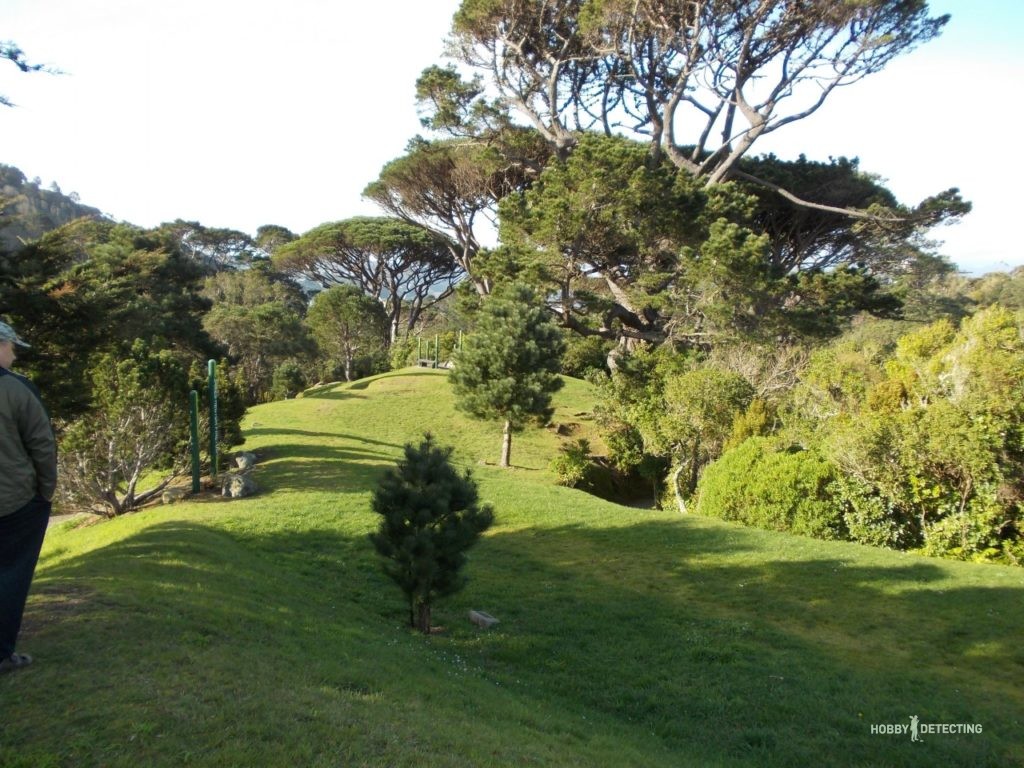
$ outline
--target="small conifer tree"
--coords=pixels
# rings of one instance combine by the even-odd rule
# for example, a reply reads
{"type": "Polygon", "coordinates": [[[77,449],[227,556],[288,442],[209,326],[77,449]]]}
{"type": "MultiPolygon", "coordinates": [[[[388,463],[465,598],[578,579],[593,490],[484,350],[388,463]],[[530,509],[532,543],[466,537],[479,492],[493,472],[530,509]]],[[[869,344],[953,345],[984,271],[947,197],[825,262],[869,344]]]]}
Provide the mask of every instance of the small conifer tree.
{"type": "Polygon", "coordinates": [[[490,296],[484,301],[476,328],[457,358],[450,379],[456,398],[457,407],[475,418],[502,421],[504,426],[500,467],[510,466],[511,435],[531,421],[546,422],[552,414],[551,396],[564,385],[558,374],[565,343],[548,310],[529,287],[515,284],[490,296]]]}
{"type": "Polygon", "coordinates": [[[384,557],[384,571],[400,587],[408,602],[410,625],[428,634],[431,626],[431,608],[436,599],[458,592],[466,582],[461,570],[466,561],[466,551],[493,522],[493,511],[489,505],[479,503],[477,487],[468,469],[461,476],[449,461],[452,449],[437,446],[428,433],[418,446],[411,443],[404,445],[404,458],[396,467],[385,472],[373,494],[372,509],[381,516],[379,530],[369,537],[380,555],[384,557]]]}

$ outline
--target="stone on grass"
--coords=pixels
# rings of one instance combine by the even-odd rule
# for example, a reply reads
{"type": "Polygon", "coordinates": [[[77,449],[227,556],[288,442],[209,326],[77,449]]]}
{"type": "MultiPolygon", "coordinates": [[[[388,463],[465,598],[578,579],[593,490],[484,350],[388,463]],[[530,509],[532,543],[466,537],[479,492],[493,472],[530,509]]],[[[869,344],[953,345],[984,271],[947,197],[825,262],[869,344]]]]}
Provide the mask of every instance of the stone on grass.
{"type": "Polygon", "coordinates": [[[469,612],[469,618],[472,623],[482,628],[487,629],[499,623],[498,619],[483,611],[471,610],[469,612]]]}
{"type": "Polygon", "coordinates": [[[189,489],[182,487],[175,487],[164,490],[161,497],[163,504],[170,504],[181,500],[189,495],[189,489]]]}
{"type": "Polygon", "coordinates": [[[257,492],[258,488],[255,482],[250,476],[245,474],[232,473],[224,476],[222,483],[222,496],[232,498],[244,498],[253,495],[257,492]]]}
{"type": "Polygon", "coordinates": [[[252,452],[242,452],[234,456],[234,461],[238,469],[244,471],[249,469],[257,463],[257,457],[252,452]]]}

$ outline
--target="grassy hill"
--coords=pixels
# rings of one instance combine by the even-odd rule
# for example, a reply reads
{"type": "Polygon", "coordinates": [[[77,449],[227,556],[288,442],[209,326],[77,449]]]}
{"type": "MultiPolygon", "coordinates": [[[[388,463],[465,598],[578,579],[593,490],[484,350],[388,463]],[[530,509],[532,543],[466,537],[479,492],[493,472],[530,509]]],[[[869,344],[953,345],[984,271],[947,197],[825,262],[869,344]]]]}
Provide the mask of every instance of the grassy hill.
{"type": "MultiPolygon", "coordinates": [[[[454,411],[443,371],[408,370],[253,409],[246,421],[247,448],[262,457],[256,473],[262,495],[241,501],[203,500],[155,508],[89,528],[58,527],[48,536],[26,619],[22,648],[38,657],[32,669],[0,678],[0,766],[596,766],[1002,766],[1024,763],[1024,570],[956,563],[753,530],[709,519],[621,507],[554,484],[547,465],[560,439],[551,429],[530,431],[513,441],[513,470],[497,470],[500,428],[467,420],[454,411]],[[380,572],[366,535],[377,524],[367,504],[376,476],[400,455],[401,445],[429,429],[472,468],[497,512],[497,523],[472,552],[469,587],[434,610],[444,632],[426,638],[409,631],[400,593],[380,572]],[[872,735],[871,724],[908,725],[913,714],[923,723],[981,723],[981,734],[872,735]],[[484,609],[502,620],[496,629],[481,632],[466,620],[469,608],[484,609]]],[[[575,423],[586,436],[592,400],[586,383],[571,380],[559,396],[556,423],[575,423]]]]}

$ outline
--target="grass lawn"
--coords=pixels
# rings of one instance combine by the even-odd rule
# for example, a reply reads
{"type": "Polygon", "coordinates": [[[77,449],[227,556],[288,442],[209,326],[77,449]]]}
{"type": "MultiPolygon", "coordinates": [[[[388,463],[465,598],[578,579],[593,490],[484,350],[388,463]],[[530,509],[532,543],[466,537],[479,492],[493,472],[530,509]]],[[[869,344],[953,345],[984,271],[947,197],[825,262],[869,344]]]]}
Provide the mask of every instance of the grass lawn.
{"type": "MultiPolygon", "coordinates": [[[[933,560],[843,543],[820,542],[667,511],[631,510],[555,485],[547,465],[561,440],[552,429],[536,429],[513,439],[511,470],[499,470],[500,426],[470,421],[454,411],[443,371],[407,370],[252,409],[246,420],[247,449],[258,453],[259,496],[233,502],[209,499],[153,508],[91,527],[59,526],[48,534],[20,645],[38,661],[26,671],[0,678],[0,766],[289,766],[1005,766],[1024,763],[1024,569],[933,560]],[[425,638],[409,630],[400,592],[381,574],[366,535],[377,525],[367,503],[377,475],[427,428],[471,467],[497,512],[496,523],[472,552],[467,589],[434,608],[443,631],[425,638]],[[872,735],[871,724],[908,725],[913,714],[923,723],[981,723],[982,734],[872,735]],[[481,631],[466,620],[471,607],[499,617],[496,629],[481,631]]],[[[576,424],[574,437],[590,435],[591,390],[571,380],[559,395],[555,422],[576,424]]]]}

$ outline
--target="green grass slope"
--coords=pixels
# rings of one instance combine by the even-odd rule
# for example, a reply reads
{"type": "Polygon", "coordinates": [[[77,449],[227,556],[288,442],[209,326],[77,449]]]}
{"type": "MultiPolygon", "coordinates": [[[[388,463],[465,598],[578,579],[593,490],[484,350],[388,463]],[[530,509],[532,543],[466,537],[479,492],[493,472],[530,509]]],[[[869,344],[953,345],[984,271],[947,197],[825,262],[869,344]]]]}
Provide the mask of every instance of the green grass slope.
{"type": "MultiPolygon", "coordinates": [[[[1024,572],[1011,568],[940,561],[747,529],[713,520],[621,507],[555,485],[547,467],[560,439],[550,430],[535,430],[514,439],[511,471],[497,469],[499,426],[469,421],[454,411],[443,371],[407,370],[253,409],[246,421],[247,448],[258,453],[259,497],[232,502],[208,500],[158,507],[83,530],[62,526],[48,535],[26,619],[22,648],[38,657],[30,670],[0,678],[0,766],[593,766],[1004,766],[1023,762],[1024,680],[1024,572]],[[401,595],[381,574],[366,536],[376,525],[367,503],[377,475],[400,455],[401,445],[429,429],[474,471],[498,515],[495,525],[472,552],[467,589],[437,606],[434,619],[447,630],[427,638],[408,631],[401,595]],[[908,725],[913,714],[923,723],[981,723],[981,734],[872,735],[871,724],[908,725]],[[484,609],[502,620],[497,628],[482,632],[466,621],[469,608],[484,609]]],[[[572,380],[559,396],[555,420],[588,431],[591,394],[586,384],[572,380]]]]}

